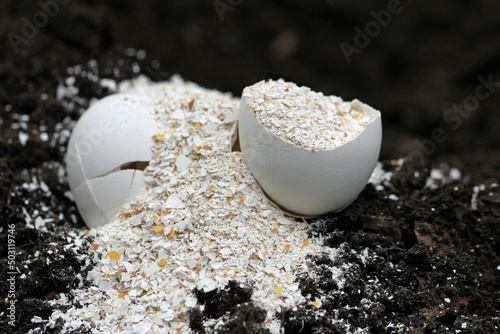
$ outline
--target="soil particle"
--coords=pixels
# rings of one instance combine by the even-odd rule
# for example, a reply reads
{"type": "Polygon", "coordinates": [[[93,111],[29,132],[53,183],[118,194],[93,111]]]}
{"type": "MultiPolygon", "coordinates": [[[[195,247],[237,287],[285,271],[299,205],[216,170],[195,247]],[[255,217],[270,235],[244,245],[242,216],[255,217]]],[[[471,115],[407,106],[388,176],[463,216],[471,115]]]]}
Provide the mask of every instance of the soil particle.
{"type": "Polygon", "coordinates": [[[205,332],[203,322],[209,319],[220,319],[217,323],[207,329],[214,333],[270,333],[263,325],[266,315],[265,310],[254,305],[250,301],[252,290],[250,286],[241,285],[235,281],[230,281],[226,287],[207,292],[198,289],[194,291],[200,305],[202,306],[192,310],[190,316],[190,328],[200,333],[205,332]]]}
{"type": "Polygon", "coordinates": [[[330,269],[334,264],[327,255],[318,255],[314,256],[308,256],[308,271],[297,273],[295,280],[298,281],[301,292],[304,296],[309,296],[313,300],[317,296],[337,288],[337,284],[332,277],[332,273],[330,269]]]}
{"type": "Polygon", "coordinates": [[[251,288],[246,286],[241,285],[235,281],[230,281],[226,287],[207,292],[197,289],[195,291],[196,298],[198,299],[198,303],[205,306],[203,313],[204,316],[208,318],[218,318],[233,309],[236,305],[250,301],[251,293],[251,288]]]}
{"type": "Polygon", "coordinates": [[[247,303],[238,305],[230,314],[225,315],[216,326],[213,331],[214,334],[230,334],[234,333],[259,334],[270,334],[270,331],[264,327],[264,321],[266,317],[266,312],[264,309],[257,307],[248,301],[247,303]]]}

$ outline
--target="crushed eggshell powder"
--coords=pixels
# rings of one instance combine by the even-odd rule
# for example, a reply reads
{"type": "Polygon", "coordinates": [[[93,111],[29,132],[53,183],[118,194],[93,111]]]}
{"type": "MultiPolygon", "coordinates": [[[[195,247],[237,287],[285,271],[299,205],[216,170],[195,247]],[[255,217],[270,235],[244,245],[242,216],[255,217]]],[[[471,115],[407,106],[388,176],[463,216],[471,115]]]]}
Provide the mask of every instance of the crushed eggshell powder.
{"type": "Polygon", "coordinates": [[[313,150],[327,150],[335,148],[355,138],[363,131],[365,127],[373,118],[369,113],[351,108],[351,102],[347,102],[336,96],[326,96],[320,92],[315,92],[304,86],[300,87],[293,83],[278,79],[259,82],[244,89],[242,94],[255,117],[268,131],[293,145],[313,150]]]}
{"type": "MultiPolygon", "coordinates": [[[[149,190],[136,201],[127,205],[109,224],[94,231],[96,235],[95,242],[100,247],[92,247],[92,254],[98,264],[88,275],[95,285],[73,291],[82,307],[73,307],[64,312],[57,310],[52,314],[51,321],[62,318],[69,330],[94,323],[96,331],[107,332],[162,333],[177,331],[189,333],[188,311],[197,305],[194,288],[207,292],[222,287],[232,280],[253,286],[252,302],[267,311],[265,325],[273,333],[281,333],[281,324],[276,312],[304,303],[310,303],[301,293],[297,282],[293,280],[298,269],[307,271],[306,256],[316,254],[325,254],[334,260],[338,250],[323,246],[322,239],[308,237],[309,225],[305,222],[288,219],[270,203],[259,187],[245,163],[241,153],[231,151],[231,138],[235,128],[235,114],[238,110],[239,100],[219,91],[205,89],[174,76],[169,82],[152,83],[142,78],[122,84],[121,91],[137,94],[143,98],[144,105],[157,112],[158,134],[153,150],[154,157],[146,171],[149,190]]],[[[342,268],[331,267],[332,277],[342,286],[342,268]]],[[[337,112],[349,109],[342,104],[337,112]]],[[[273,99],[275,92],[271,92],[267,99],[273,99]]]]}

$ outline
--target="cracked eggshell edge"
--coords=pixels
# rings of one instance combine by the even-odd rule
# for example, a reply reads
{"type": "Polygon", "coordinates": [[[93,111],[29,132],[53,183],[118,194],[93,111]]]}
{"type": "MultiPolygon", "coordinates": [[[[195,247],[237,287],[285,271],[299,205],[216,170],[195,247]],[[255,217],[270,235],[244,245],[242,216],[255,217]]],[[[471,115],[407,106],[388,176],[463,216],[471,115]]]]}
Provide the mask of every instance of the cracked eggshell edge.
{"type": "MultiPolygon", "coordinates": [[[[154,142],[153,137],[156,130],[156,122],[153,117],[152,112],[138,96],[133,94],[113,94],[102,99],[92,105],[81,117],[73,130],[68,146],[66,160],[69,170],[73,169],[78,159],[86,179],[90,179],[103,175],[124,164],[135,161],[150,161],[152,156],[151,148],[154,142]]],[[[79,183],[69,180],[73,183],[79,183]]]]}
{"type": "Polygon", "coordinates": [[[88,227],[95,228],[107,224],[120,210],[123,204],[133,201],[146,187],[144,172],[137,170],[124,170],[113,173],[87,181],[72,192],[79,211],[88,227]]]}
{"type": "Polygon", "coordinates": [[[351,105],[353,109],[358,109],[371,114],[373,118],[366,126],[364,130],[355,138],[334,149],[319,151],[314,151],[302,148],[289,143],[269,132],[255,117],[249,108],[244,96],[241,100],[239,115],[239,137],[242,153],[249,168],[262,189],[270,199],[282,208],[285,213],[297,216],[315,216],[330,212],[341,210],[353,202],[366,185],[376,165],[380,151],[382,136],[382,128],[381,115],[379,111],[357,100],[353,100],[351,105]]]}
{"type": "Polygon", "coordinates": [[[115,170],[125,163],[136,161],[151,161],[152,153],[151,149],[154,144],[154,135],[156,131],[156,123],[146,105],[141,102],[137,96],[130,94],[113,94],[95,103],[83,114],[74,129],[68,145],[68,151],[65,158],[69,185],[74,197],[78,210],[88,227],[93,228],[107,224],[119,211],[123,204],[130,202],[146,187],[144,172],[139,170],[115,170]]]}

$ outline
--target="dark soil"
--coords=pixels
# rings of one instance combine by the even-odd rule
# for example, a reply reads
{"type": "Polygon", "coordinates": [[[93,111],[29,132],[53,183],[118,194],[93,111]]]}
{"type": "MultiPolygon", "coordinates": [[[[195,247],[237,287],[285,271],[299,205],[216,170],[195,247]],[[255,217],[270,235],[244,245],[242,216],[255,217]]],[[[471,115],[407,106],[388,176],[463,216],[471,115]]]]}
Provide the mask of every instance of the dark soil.
{"type": "Polygon", "coordinates": [[[251,287],[247,286],[240,286],[236,281],[231,281],[225,288],[212,291],[206,293],[200,290],[195,290],[195,294],[203,311],[199,307],[192,310],[190,316],[190,327],[197,332],[204,333],[205,329],[202,321],[212,318],[220,318],[224,324],[208,329],[215,333],[268,333],[267,329],[263,327],[263,323],[266,317],[266,311],[252,304],[250,300],[252,293],[251,287]]]}
{"type": "MultiPolygon", "coordinates": [[[[369,184],[357,200],[342,212],[311,221],[313,234],[325,236],[325,244],[342,250],[337,264],[320,255],[309,258],[310,271],[296,275],[303,295],[324,300],[318,308],[303,304],[275,315],[281,317],[285,333],[349,333],[347,323],[374,333],[397,333],[399,324],[405,333],[500,333],[500,148],[500,82],[500,4],[489,0],[401,1],[401,12],[391,15],[391,22],[347,61],[339,46],[343,42],[355,45],[355,27],[362,29],[375,18],[369,11],[387,9],[389,1],[220,1],[230,6],[223,14],[217,12],[212,1],[89,1],[85,3],[62,1],[34,31],[25,27],[44,10],[36,1],[7,0],[0,2],[0,200],[0,333],[24,333],[39,327],[39,332],[58,333],[63,324],[59,323],[51,329],[44,326],[54,307],[49,302],[62,294],[71,295],[71,290],[86,283],[86,272],[93,266],[85,256],[91,244],[90,235],[83,244],[66,248],[85,227],[68,192],[63,160],[70,130],[92,98],[101,98],[111,91],[92,76],[120,81],[143,74],[158,82],[175,73],[204,86],[240,94],[243,87],[264,79],[281,77],[345,99],[358,98],[383,112],[384,138],[381,156],[385,169],[395,173],[381,192],[369,184]],[[461,177],[430,188],[425,185],[432,168],[439,168],[447,174],[452,166],[461,170],[461,177]],[[57,99],[58,87],[70,76],[76,76],[77,98],[57,99]],[[341,288],[328,276],[328,267],[349,264],[346,286],[341,288]],[[16,312],[14,327],[7,323],[11,271],[16,272],[14,297],[16,312]],[[15,236],[15,269],[9,268],[9,235],[15,236]],[[406,156],[406,164],[400,168],[393,160],[406,156]],[[66,70],[78,65],[83,75],[66,70]],[[43,322],[31,322],[35,315],[43,322]],[[368,253],[370,261],[361,260],[368,253]],[[387,198],[395,193],[397,200],[387,198]]],[[[223,333],[264,333],[265,311],[250,302],[252,285],[241,287],[235,284],[213,293],[196,292],[204,310],[194,309],[190,321],[193,330],[223,333]],[[203,328],[203,321],[214,317],[222,320],[216,328],[203,328]]]]}

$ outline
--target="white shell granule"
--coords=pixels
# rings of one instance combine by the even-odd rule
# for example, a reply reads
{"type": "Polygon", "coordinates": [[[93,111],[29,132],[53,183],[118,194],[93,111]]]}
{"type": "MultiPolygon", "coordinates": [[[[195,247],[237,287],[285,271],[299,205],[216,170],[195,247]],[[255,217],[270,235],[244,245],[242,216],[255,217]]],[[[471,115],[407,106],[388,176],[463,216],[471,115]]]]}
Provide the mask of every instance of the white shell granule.
{"type": "MultiPolygon", "coordinates": [[[[63,318],[67,329],[95,326],[93,332],[162,333],[174,332],[189,333],[189,310],[198,305],[192,290],[197,288],[207,292],[226,285],[232,280],[253,286],[252,302],[267,311],[266,325],[272,333],[280,333],[280,319],[275,318],[276,312],[303,303],[313,303],[302,295],[294,278],[298,270],[306,270],[306,255],[324,253],[334,260],[337,250],[323,246],[320,239],[308,238],[309,225],[286,217],[267,200],[246,165],[240,152],[231,152],[231,138],[235,130],[239,100],[215,90],[209,90],[173,77],[172,81],[155,84],[139,79],[121,86],[120,91],[140,95],[144,104],[157,116],[158,130],[153,159],[146,170],[149,187],[146,193],[135,202],[123,206],[123,210],[107,225],[89,232],[96,237],[91,254],[98,264],[86,277],[94,283],[90,288],[74,290],[74,300],[68,302],[71,308],[65,312],[53,311],[51,322],[63,318]],[[76,300],[82,307],[72,306],[76,300]]],[[[342,268],[332,268],[332,277],[337,280],[339,287],[343,287],[342,268]]]]}
{"type": "Polygon", "coordinates": [[[328,150],[333,149],[357,137],[373,117],[365,112],[357,110],[351,108],[351,102],[346,102],[336,96],[326,96],[319,92],[315,92],[307,87],[300,87],[293,83],[279,79],[259,82],[244,89],[242,95],[246,99],[248,106],[260,123],[273,134],[296,146],[311,150],[328,150]]]}

